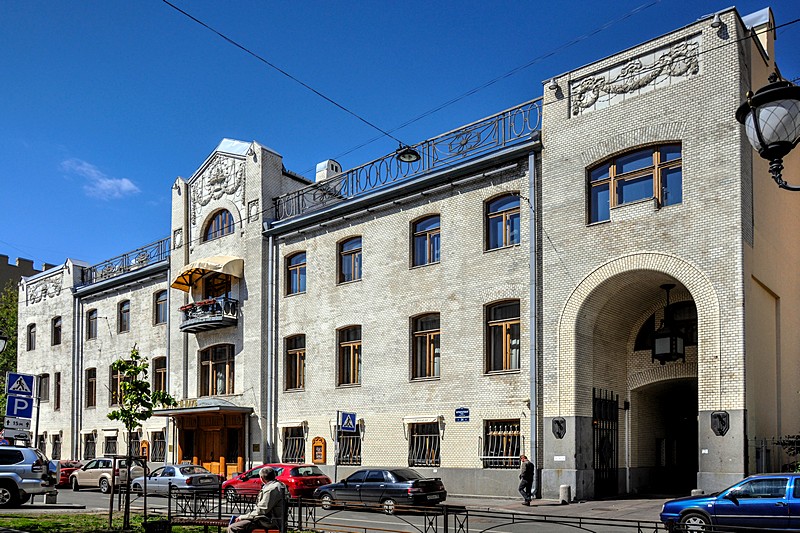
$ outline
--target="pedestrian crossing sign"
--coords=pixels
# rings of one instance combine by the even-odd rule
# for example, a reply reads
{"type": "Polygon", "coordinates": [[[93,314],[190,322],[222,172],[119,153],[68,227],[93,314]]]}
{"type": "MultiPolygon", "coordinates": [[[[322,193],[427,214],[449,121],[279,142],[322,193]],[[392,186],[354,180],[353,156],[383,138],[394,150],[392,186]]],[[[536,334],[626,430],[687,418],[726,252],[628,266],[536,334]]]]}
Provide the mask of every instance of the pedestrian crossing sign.
{"type": "Polygon", "coordinates": [[[18,396],[32,397],[33,393],[34,375],[23,374],[12,372],[7,372],[6,379],[6,393],[18,396]]]}
{"type": "Polygon", "coordinates": [[[342,412],[340,426],[342,431],[349,432],[356,432],[356,413],[342,412]]]}

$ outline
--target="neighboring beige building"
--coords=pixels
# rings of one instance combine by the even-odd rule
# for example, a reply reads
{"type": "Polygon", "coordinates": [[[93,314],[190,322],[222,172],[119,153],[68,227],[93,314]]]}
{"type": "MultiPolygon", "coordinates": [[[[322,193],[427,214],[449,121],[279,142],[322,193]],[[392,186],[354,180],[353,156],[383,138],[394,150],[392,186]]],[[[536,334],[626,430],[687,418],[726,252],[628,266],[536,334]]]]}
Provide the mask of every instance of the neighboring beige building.
{"type": "MultiPolygon", "coordinates": [[[[800,248],[785,230],[800,213],[800,197],[775,188],[764,163],[750,148],[734,114],[746,91],[763,85],[774,66],[774,22],[768,9],[743,18],[733,8],[720,12],[720,25],[707,18],[546,82],[543,96],[414,146],[422,160],[407,164],[392,154],[348,171],[331,159],[318,165],[314,184],[285,169],[280,155],[260,144],[224,139],[189,179],[173,181],[171,237],[92,267],[70,259],[61,267],[22,280],[20,291],[20,371],[46,376],[48,401],[41,409],[39,432],[49,453],[60,447],[81,458],[130,445],[107,419],[116,383],[108,368],[135,343],[152,362],[154,386],[165,387],[180,401],[176,408],[159,411],[136,436],[153,461],[193,461],[225,476],[266,461],[313,462],[337,478],[363,466],[408,466],[442,478],[451,493],[515,496],[520,453],[530,455],[540,473],[538,486],[545,497],[557,496],[560,485],[570,485],[576,499],[635,493],[685,493],[694,488],[717,489],[749,473],[782,468],[779,456],[755,441],[799,432],[800,371],[800,287],[793,266],[800,262],[800,248]],[[64,391],[55,410],[55,375],[64,391]],[[33,325],[36,346],[24,350],[33,325]],[[59,316],[60,344],[52,341],[59,316]]],[[[785,158],[787,180],[800,183],[800,154],[785,158]]]]}

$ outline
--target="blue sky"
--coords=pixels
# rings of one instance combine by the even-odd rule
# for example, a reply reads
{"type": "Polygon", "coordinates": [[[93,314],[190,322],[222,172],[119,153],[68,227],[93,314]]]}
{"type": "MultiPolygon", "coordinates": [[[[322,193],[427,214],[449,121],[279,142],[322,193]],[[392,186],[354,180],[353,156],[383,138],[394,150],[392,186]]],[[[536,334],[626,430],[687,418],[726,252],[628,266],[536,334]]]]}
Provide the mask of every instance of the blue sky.
{"type": "MultiPolygon", "coordinates": [[[[376,131],[207,30],[159,0],[0,1],[0,229],[0,254],[58,264],[68,257],[96,263],[169,235],[170,187],[177,176],[189,177],[224,137],[261,142],[283,155],[286,168],[312,178],[316,162],[335,157],[347,169],[394,151],[398,142],[386,137],[345,155],[340,155],[377,136],[376,131]]],[[[668,32],[733,4],[729,1],[632,0],[555,2],[531,1],[310,1],[286,2],[247,0],[207,1],[170,0],[175,4],[386,131],[490,81],[502,79],[394,133],[410,145],[541,95],[541,81],[668,32]],[[506,78],[507,73],[539,58],[544,58],[506,78]]],[[[800,22],[778,30],[777,61],[787,79],[800,77],[800,22]]],[[[779,25],[800,18],[800,1],[744,1],[735,4],[742,16],[770,5],[779,25]]]]}

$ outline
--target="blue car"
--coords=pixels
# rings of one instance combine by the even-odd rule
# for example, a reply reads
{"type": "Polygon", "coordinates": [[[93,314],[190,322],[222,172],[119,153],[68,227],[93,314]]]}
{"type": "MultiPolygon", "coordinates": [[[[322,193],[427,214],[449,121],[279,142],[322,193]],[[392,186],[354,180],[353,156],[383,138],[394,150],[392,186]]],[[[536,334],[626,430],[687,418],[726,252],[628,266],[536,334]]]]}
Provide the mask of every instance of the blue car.
{"type": "Polygon", "coordinates": [[[681,524],[679,531],[704,531],[708,525],[719,526],[735,526],[755,528],[769,528],[800,531],[800,474],[787,473],[783,474],[760,474],[751,476],[724,490],[713,494],[680,498],[666,502],[662,508],[660,519],[666,524],[681,524]]]}

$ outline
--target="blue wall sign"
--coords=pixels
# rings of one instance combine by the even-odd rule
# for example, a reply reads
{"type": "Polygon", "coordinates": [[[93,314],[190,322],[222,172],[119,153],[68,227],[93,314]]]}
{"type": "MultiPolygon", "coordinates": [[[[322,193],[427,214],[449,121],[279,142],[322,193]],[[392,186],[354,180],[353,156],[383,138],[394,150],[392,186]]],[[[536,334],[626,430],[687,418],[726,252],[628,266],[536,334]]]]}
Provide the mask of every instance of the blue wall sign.
{"type": "Polygon", "coordinates": [[[470,413],[469,408],[464,407],[460,407],[455,409],[454,416],[455,414],[455,422],[469,422],[470,413]]]}

